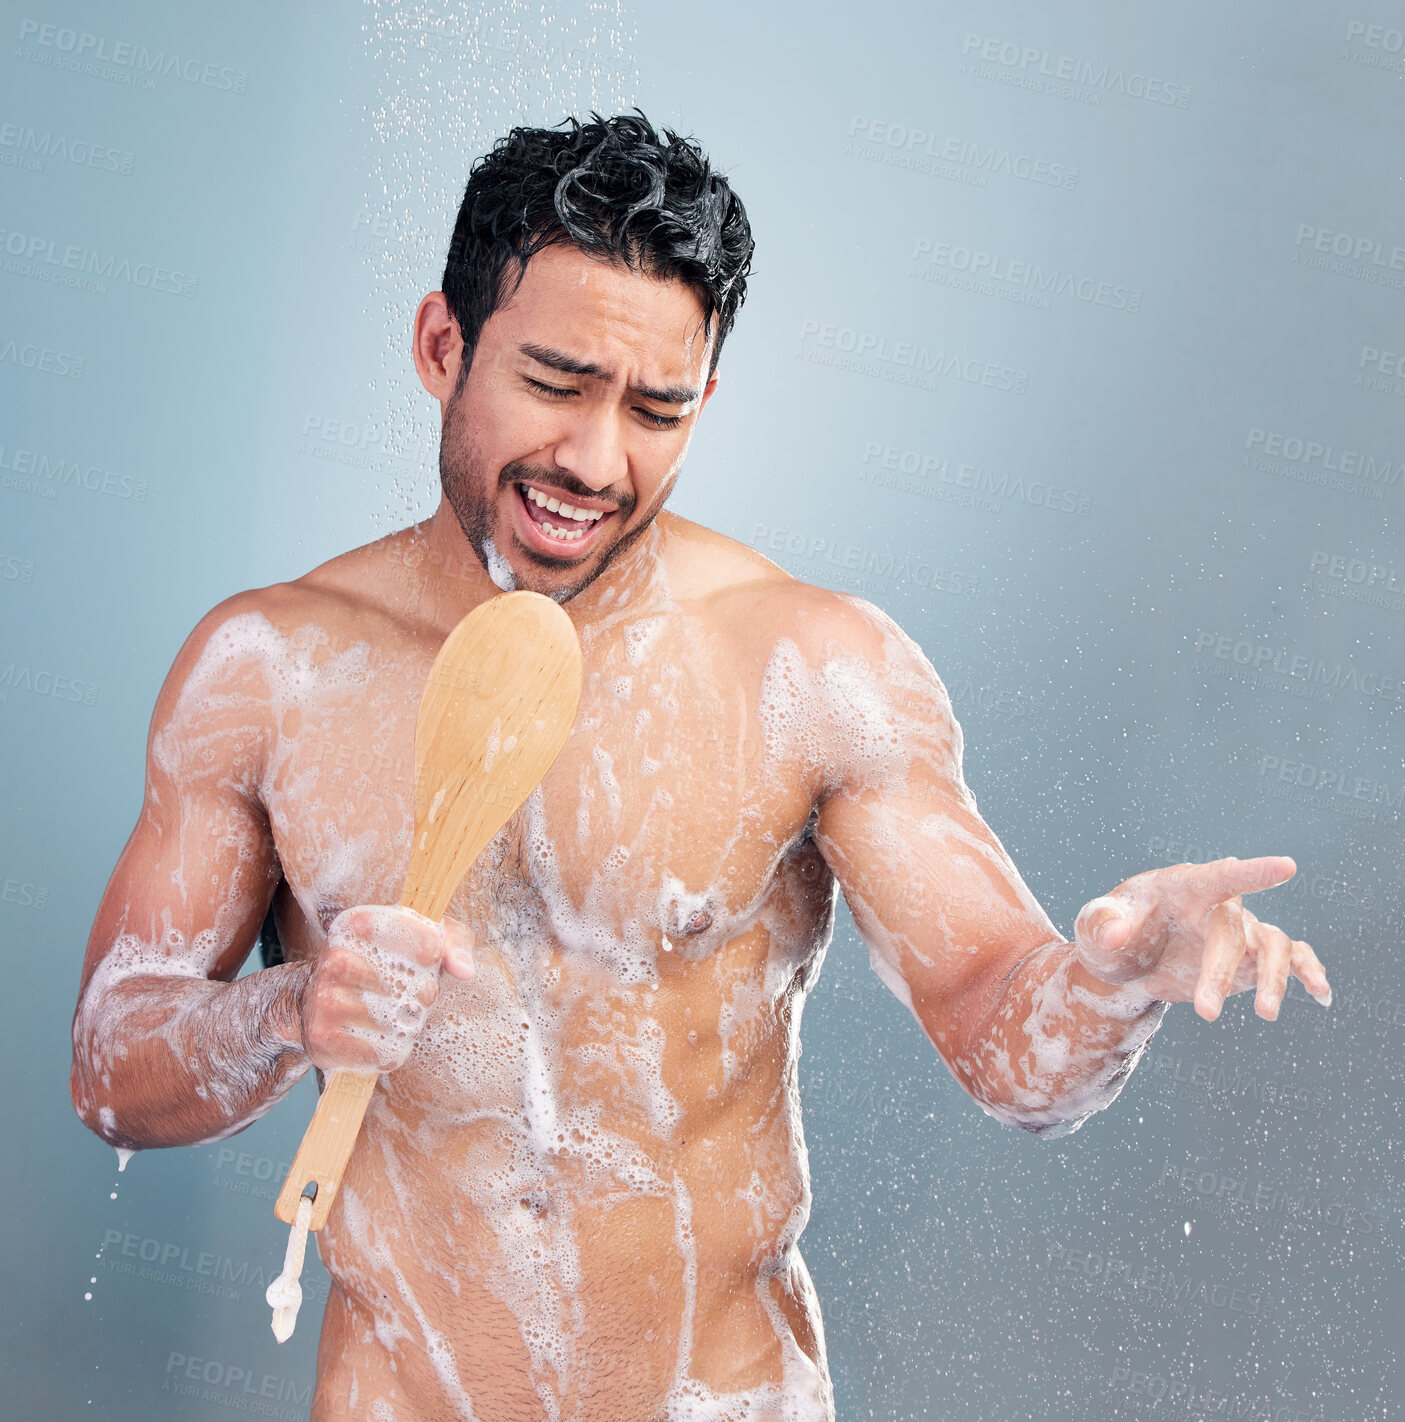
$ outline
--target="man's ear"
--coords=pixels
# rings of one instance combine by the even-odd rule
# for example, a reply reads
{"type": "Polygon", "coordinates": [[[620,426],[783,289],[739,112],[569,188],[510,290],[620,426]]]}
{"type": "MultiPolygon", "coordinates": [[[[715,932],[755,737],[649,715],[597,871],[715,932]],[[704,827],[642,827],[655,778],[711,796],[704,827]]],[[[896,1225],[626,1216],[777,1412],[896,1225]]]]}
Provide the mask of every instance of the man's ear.
{"type": "Polygon", "coordinates": [[[699,402],[697,413],[700,414],[715,390],[718,380],[718,372],[714,371],[708,380],[699,402]]]}
{"type": "Polygon", "coordinates": [[[463,360],[463,341],[458,325],[448,307],[444,293],[436,291],[424,296],[415,315],[412,344],[415,367],[425,389],[443,404],[447,404],[457,387],[463,360]]]}

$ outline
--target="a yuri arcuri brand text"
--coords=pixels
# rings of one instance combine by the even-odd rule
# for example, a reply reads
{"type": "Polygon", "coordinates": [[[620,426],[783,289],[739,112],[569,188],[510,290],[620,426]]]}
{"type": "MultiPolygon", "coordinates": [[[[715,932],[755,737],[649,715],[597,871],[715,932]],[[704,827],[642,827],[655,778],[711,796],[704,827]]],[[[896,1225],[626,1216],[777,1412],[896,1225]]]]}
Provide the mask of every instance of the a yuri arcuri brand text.
{"type": "Polygon", "coordinates": [[[189,54],[153,48],[139,41],[100,34],[27,16],[19,22],[20,58],[32,59],[55,68],[69,68],[103,78],[121,75],[128,82],[139,82],[139,87],[154,88],[156,79],[172,78],[193,86],[242,94],[247,90],[248,72],[189,54]]]}
{"type": "Polygon", "coordinates": [[[977,291],[985,292],[985,283],[1025,293],[1030,303],[1047,307],[1051,297],[1070,297],[1081,302],[1131,312],[1141,310],[1142,289],[1024,259],[1014,259],[965,244],[942,241],[930,237],[915,238],[911,255],[913,266],[909,273],[923,279],[939,279],[943,284],[959,286],[964,277],[977,291]]]}
{"type": "Polygon", "coordinates": [[[1192,94],[1191,86],[1172,82],[1135,68],[1131,69],[1070,54],[1060,54],[1038,45],[1022,44],[1000,36],[967,33],[962,44],[962,60],[992,65],[994,73],[979,77],[994,77],[1002,71],[1030,79],[1041,79],[1088,90],[1099,99],[1102,94],[1118,94],[1160,105],[1184,109],[1190,106],[1192,94]]]}

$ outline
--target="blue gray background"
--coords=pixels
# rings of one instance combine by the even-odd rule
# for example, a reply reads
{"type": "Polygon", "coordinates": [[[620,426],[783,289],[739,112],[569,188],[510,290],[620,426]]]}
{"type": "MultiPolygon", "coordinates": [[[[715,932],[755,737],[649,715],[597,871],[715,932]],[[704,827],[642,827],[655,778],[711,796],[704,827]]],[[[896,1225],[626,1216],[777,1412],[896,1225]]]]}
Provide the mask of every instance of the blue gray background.
{"type": "Polygon", "coordinates": [[[846,914],[805,1017],[803,1075],[816,1204],[803,1246],[823,1303],[841,1418],[1383,1418],[1400,1412],[1402,933],[1405,417],[1405,40],[1399,8],[1380,1],[809,5],[723,0],[705,9],[596,3],[105,5],[0,6],[0,704],[6,812],[0,825],[6,1227],[0,1249],[4,1413],[15,1418],[304,1416],[326,1276],[308,1260],[309,1305],[291,1343],[275,1346],[261,1293],[284,1248],[270,1202],[313,1104],[311,1085],[225,1146],[140,1154],[124,1175],[68,1105],[68,1030],[84,943],[104,884],[138,813],[150,706],[179,644],[206,609],[235,590],[283,579],[429,512],[436,499],[437,412],[412,375],[408,319],[438,277],[467,167],[507,126],[632,105],[700,140],[743,195],[759,242],[750,292],[673,504],[810,579],[870,597],[917,638],[952,690],[980,807],[1063,932],[1085,900],[1141,870],[1179,860],[1288,852],[1300,873],[1250,906],[1316,946],[1337,989],[1326,1011],[1293,985],[1279,1022],[1263,1024],[1240,994],[1213,1025],[1175,1006],[1118,1102],[1071,1137],[1045,1143],[984,1117],[873,973],[846,914]],[[96,269],[82,286],[55,280],[71,247],[96,269]]]}

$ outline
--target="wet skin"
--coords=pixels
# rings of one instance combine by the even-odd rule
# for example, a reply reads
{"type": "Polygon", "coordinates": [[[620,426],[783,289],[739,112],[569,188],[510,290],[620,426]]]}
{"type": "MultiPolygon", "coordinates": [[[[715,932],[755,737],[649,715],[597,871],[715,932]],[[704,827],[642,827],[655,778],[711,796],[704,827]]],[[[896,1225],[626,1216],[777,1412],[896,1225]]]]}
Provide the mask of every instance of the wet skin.
{"type": "Polygon", "coordinates": [[[93,924],[75,1033],[74,1101],[86,1121],[112,1143],[140,1147],[217,1140],[245,1127],[311,1068],[376,1065],[385,1070],[337,1204],[318,1242],[331,1276],[313,1417],[616,1418],[833,1416],[818,1305],[797,1245],[810,1202],[797,1087],[799,1013],[825,953],[841,888],[884,979],[908,1005],[960,1083],[993,1116],[1039,1131],[1108,1105],[1171,999],[1214,1015],[1225,992],[1256,986],[1271,1017],[1290,970],[1326,990],[1315,956],[1243,909],[1238,895],[1286,878],[1292,861],[1269,859],[1156,869],[1089,903],[1072,944],[1061,938],[978,813],[961,773],[961,735],[940,680],[916,645],[869,603],[801,584],[751,549],[664,510],[710,383],[709,343],[693,293],[559,249],[534,257],[518,296],[489,322],[461,388],[462,346],[440,298],[427,297],[416,318],[415,364],[445,416],[445,497],[431,520],[334,559],[294,582],[237,595],[205,617],[179,655],[153,715],[145,805],[93,924]],[[461,883],[444,932],[375,910],[398,902],[410,848],[414,718],[433,653],[464,613],[499,591],[484,562],[503,580],[561,597],[581,637],[585,674],[580,711],[562,756],[461,883]],[[607,513],[584,542],[565,546],[534,530],[521,481],[607,513]],[[290,963],[234,982],[271,900],[290,963]],[[597,373],[561,371],[563,353],[597,373]]]}

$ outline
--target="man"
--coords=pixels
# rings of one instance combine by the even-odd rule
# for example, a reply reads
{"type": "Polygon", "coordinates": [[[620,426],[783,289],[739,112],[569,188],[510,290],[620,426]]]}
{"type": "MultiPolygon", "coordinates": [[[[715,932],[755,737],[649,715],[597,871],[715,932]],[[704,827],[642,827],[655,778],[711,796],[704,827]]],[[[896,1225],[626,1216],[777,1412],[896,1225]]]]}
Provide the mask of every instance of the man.
{"type": "Polygon", "coordinates": [[[413,335],[417,373],[442,410],[442,500],[429,520],[336,558],[294,582],[236,595],[205,616],[182,649],[154,708],[144,808],[98,909],[74,1025],[73,1101],[86,1124],[124,1149],[214,1142],[240,1130],[274,1105],[309,1068],[374,1067],[384,1073],[320,1248],[330,1274],[313,1417],[520,1419],[832,1418],[819,1305],[797,1245],[811,1202],[796,1080],[800,1012],[831,936],[837,884],[869,946],[874,969],[911,1010],[961,1085],[993,1116],[1044,1135],[1070,1130],[1112,1101],[1173,1000],[1216,1018],[1225,994],[1257,985],[1259,1014],[1274,1019],[1291,973],[1325,1003],[1329,984],[1311,948],[1256,920],[1240,897],[1291,877],[1293,861],[1277,857],[1152,869],[1089,901],[1066,943],[1028,890],[962,781],[962,735],[941,681],[916,644],[870,603],[801,584],[751,549],[664,511],[700,413],[716,390],[718,353],[743,298],[753,242],[741,202],[692,144],[635,116],[515,131],[472,169],[442,284],[419,304],[413,335]],[[585,684],[573,735],[542,784],[465,877],[442,928],[396,907],[412,837],[413,723],[430,659],[466,612],[511,586],[561,601],[581,636],[585,684]],[[236,980],[271,902],[288,961],[236,980]]]}

